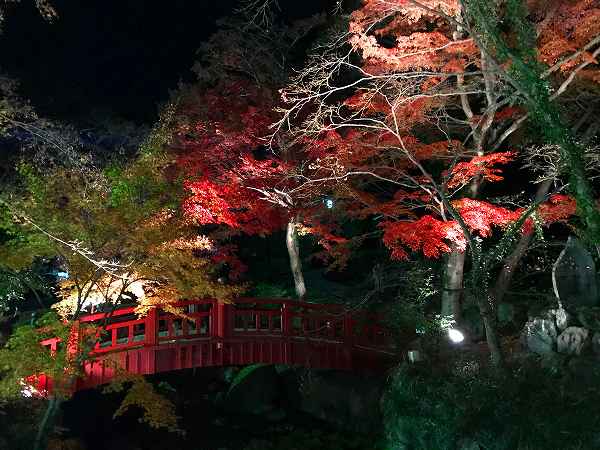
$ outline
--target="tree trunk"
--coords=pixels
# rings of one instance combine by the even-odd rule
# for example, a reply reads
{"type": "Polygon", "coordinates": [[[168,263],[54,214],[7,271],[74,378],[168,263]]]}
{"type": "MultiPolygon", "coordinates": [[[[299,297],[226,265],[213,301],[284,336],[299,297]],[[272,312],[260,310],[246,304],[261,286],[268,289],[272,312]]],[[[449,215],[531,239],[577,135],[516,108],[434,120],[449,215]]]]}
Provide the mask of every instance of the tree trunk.
{"type": "Polygon", "coordinates": [[[444,279],[442,295],[441,314],[443,317],[452,316],[456,323],[460,323],[462,316],[461,300],[463,291],[463,273],[465,258],[465,252],[454,250],[447,257],[444,279]]]}
{"type": "MultiPolygon", "coordinates": [[[[516,269],[520,261],[526,252],[534,234],[530,233],[522,235],[512,253],[505,258],[500,272],[497,277],[495,285],[491,292],[491,294],[496,304],[502,301],[509,287],[516,269]]],[[[548,193],[552,184],[552,180],[546,180],[539,184],[535,197],[535,201],[538,202],[542,201],[548,193]]]]}
{"type": "Polygon", "coordinates": [[[501,369],[504,367],[504,359],[496,324],[496,313],[495,309],[491,303],[492,299],[485,297],[477,302],[480,310],[480,314],[482,318],[486,334],[486,340],[490,353],[491,361],[494,367],[501,369]]]}
{"type": "Polygon", "coordinates": [[[38,428],[33,446],[33,450],[43,450],[45,447],[46,436],[47,436],[49,427],[51,424],[57,410],[60,405],[60,400],[54,397],[51,397],[48,402],[47,408],[38,428]]]}
{"type": "Polygon", "coordinates": [[[296,221],[292,219],[287,223],[286,236],[286,243],[288,251],[290,263],[290,266],[294,280],[295,289],[298,299],[303,300],[306,295],[306,289],[303,275],[299,249],[298,238],[296,227],[296,221]]]}

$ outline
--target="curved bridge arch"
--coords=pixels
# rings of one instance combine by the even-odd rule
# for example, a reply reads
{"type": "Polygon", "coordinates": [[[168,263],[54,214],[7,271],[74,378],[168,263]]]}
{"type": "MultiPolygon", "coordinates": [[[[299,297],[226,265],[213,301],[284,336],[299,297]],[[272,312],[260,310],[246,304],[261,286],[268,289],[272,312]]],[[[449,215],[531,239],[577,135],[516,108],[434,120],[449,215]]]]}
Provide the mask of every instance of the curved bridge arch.
{"type": "MultiPolygon", "coordinates": [[[[244,298],[227,305],[212,299],[186,301],[178,304],[186,309],[186,319],[158,309],[153,310],[145,318],[136,318],[133,307],[120,308],[111,314],[103,313],[90,314],[81,318],[79,323],[103,324],[103,335],[83,366],[84,376],[76,380],[75,390],[91,388],[109,382],[115,375],[114,362],[125,372],[144,375],[189,368],[219,366],[245,365],[257,363],[280,364],[327,369],[360,370],[380,370],[387,367],[396,354],[389,333],[373,314],[348,312],[340,305],[316,304],[285,299],[266,299],[244,298]],[[108,358],[114,363],[106,364],[108,358]]],[[[38,379],[38,391],[52,391],[52,380],[42,375],[38,379]]],[[[49,339],[41,343],[55,351],[58,339],[49,339]]]]}

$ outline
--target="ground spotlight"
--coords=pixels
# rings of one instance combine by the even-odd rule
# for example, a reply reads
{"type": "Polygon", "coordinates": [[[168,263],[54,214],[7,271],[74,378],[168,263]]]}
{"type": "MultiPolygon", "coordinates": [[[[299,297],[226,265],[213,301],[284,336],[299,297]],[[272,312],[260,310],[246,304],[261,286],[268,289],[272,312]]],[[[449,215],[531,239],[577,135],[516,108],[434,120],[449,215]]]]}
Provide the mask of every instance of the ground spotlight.
{"type": "Polygon", "coordinates": [[[460,343],[464,341],[465,337],[463,333],[459,330],[454,328],[450,328],[448,331],[448,335],[450,340],[454,343],[460,343]]]}

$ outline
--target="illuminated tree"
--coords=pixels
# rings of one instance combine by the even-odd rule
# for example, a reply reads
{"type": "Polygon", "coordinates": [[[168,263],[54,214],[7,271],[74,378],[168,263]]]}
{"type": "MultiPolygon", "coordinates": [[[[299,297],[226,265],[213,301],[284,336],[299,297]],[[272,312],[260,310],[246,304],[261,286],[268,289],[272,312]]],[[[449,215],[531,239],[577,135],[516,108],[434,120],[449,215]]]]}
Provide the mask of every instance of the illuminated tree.
{"type": "Polygon", "coordinates": [[[329,238],[316,232],[325,231],[322,222],[319,227],[314,212],[323,206],[319,201],[316,209],[312,197],[308,205],[301,197],[291,195],[290,187],[296,182],[290,174],[307,161],[295,146],[282,136],[277,145],[269,148],[265,138],[270,132],[269,126],[276,120],[275,110],[279,105],[278,89],[289,74],[289,56],[297,42],[316,26],[323,22],[323,17],[317,16],[286,26],[275,25],[265,4],[248,4],[241,17],[224,23],[224,28],[213,36],[201,49],[201,59],[194,68],[199,77],[196,85],[181,90],[178,99],[179,122],[176,128],[174,148],[178,155],[178,164],[186,176],[185,188],[190,194],[183,204],[184,213],[201,225],[216,224],[223,226],[227,234],[266,235],[284,229],[292,274],[297,296],[301,299],[307,294],[299,251],[298,232],[317,234],[325,245],[331,244],[332,229],[327,230],[329,238]]]}
{"type": "MultiPolygon", "coordinates": [[[[501,148],[526,119],[527,103],[520,100],[523,90],[513,84],[463,19],[465,5],[456,1],[396,1],[366,0],[350,17],[347,34],[335,36],[282,93],[288,105],[275,131],[291,131],[304,141],[316,159],[302,172],[303,186],[328,183],[353,215],[377,215],[381,220],[384,241],[392,250],[392,257],[406,257],[406,247],[433,257],[448,253],[442,309],[459,317],[466,249],[470,252],[472,285],[479,287],[471,295],[480,308],[493,360],[501,362],[500,344],[496,335],[493,294],[486,287],[493,268],[507,256],[516,264],[521,255],[508,255],[513,239],[519,234],[526,219],[548,196],[551,184],[540,186],[536,200],[522,208],[491,203],[480,198],[484,185],[502,180],[502,167],[516,159],[515,149],[501,148]],[[481,238],[490,236],[494,227],[505,230],[505,234],[493,251],[483,252],[481,238]]],[[[551,99],[557,100],[572,80],[570,74],[551,99]]]]}

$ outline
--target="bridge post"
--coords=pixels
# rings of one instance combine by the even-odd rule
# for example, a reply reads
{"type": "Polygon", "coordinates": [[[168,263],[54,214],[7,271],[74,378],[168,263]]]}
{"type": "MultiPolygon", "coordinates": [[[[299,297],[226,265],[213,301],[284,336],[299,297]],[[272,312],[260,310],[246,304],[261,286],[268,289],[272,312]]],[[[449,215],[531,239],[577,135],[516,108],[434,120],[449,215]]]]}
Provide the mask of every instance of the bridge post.
{"type": "Polygon", "coordinates": [[[218,365],[223,365],[227,363],[225,353],[225,342],[227,338],[231,333],[230,326],[231,319],[230,321],[231,305],[216,300],[212,311],[213,323],[211,329],[211,335],[216,338],[217,359],[218,365]]]}
{"type": "Polygon", "coordinates": [[[290,339],[291,333],[291,310],[287,303],[283,303],[281,309],[282,335],[284,339],[283,348],[283,359],[285,364],[292,365],[293,363],[292,348],[290,339]]]}
{"type": "Polygon", "coordinates": [[[282,334],[285,336],[289,336],[291,333],[290,324],[291,326],[291,313],[290,309],[286,303],[283,303],[281,308],[282,318],[282,334]]]}
{"type": "Polygon", "coordinates": [[[216,305],[214,317],[215,317],[214,330],[214,336],[220,338],[225,339],[230,333],[230,323],[229,317],[230,309],[230,305],[221,302],[217,302],[216,305]]]}
{"type": "Polygon", "coordinates": [[[157,344],[158,330],[158,312],[157,308],[152,308],[149,312],[146,317],[145,322],[145,332],[146,336],[145,343],[148,346],[153,346],[157,344]]]}

